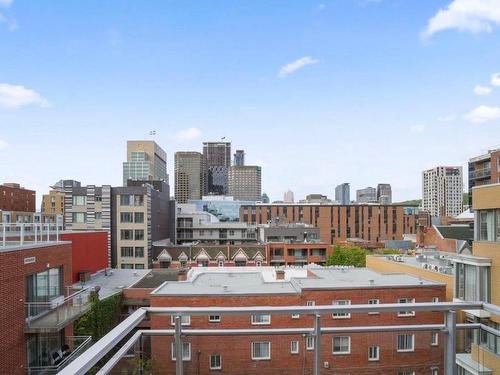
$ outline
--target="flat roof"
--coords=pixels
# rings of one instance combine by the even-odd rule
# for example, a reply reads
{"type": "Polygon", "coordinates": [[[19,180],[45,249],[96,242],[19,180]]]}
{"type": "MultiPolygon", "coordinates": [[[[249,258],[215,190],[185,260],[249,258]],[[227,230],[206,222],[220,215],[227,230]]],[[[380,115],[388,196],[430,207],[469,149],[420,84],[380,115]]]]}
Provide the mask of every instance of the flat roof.
{"type": "Polygon", "coordinates": [[[209,295],[254,295],[277,294],[300,294],[303,289],[346,289],[372,287],[404,287],[427,286],[440,286],[445,284],[426,280],[403,273],[380,273],[367,268],[338,268],[314,266],[300,268],[284,268],[285,274],[285,280],[276,280],[276,269],[272,267],[238,267],[208,268],[198,267],[190,270],[185,281],[168,281],[152,292],[152,295],[161,296],[209,295]]]}
{"type": "Polygon", "coordinates": [[[48,247],[60,246],[61,245],[71,244],[71,241],[64,241],[58,240],[60,241],[52,241],[36,242],[38,243],[32,242],[26,243],[26,242],[22,245],[19,244],[19,241],[15,241],[15,243],[11,243],[7,242],[5,247],[0,245],[0,253],[26,250],[30,250],[48,247]]]}
{"type": "Polygon", "coordinates": [[[152,269],[151,271],[134,284],[129,287],[132,288],[144,288],[153,289],[158,287],[166,281],[176,281],[178,277],[179,269],[152,269]]]}
{"type": "Polygon", "coordinates": [[[109,269],[105,271],[103,270],[91,275],[91,279],[88,281],[83,283],[79,282],[72,285],[76,289],[88,287],[93,287],[100,286],[99,295],[99,299],[104,299],[120,292],[124,289],[136,283],[149,273],[151,272],[151,269],[109,269]]]}

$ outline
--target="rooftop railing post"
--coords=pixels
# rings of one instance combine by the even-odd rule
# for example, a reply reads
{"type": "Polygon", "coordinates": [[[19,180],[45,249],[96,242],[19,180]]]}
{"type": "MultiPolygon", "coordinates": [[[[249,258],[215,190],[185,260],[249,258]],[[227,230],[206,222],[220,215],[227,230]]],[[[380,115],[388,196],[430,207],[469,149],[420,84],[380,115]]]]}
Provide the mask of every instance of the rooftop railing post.
{"type": "Polygon", "coordinates": [[[6,245],[6,224],[2,224],[3,230],[2,228],[3,237],[2,244],[3,242],[3,247],[7,246],[6,245]]]}
{"type": "Polygon", "coordinates": [[[24,224],[21,223],[20,226],[20,245],[22,246],[24,242],[24,224]]]}
{"type": "Polygon", "coordinates": [[[183,346],[181,338],[182,328],[182,319],[180,315],[176,315],[174,319],[175,323],[175,341],[174,339],[175,344],[176,366],[176,375],[183,375],[183,346]]]}
{"type": "Polygon", "coordinates": [[[321,317],[318,313],[316,316],[315,314],[314,327],[314,356],[313,371],[313,375],[320,375],[321,363],[321,328],[320,317],[321,317]]]}
{"type": "Polygon", "coordinates": [[[446,311],[445,320],[446,331],[445,335],[446,339],[444,365],[445,371],[445,375],[457,375],[456,356],[456,311],[452,310],[446,311]]]}
{"type": "Polygon", "coordinates": [[[38,225],[36,224],[34,224],[34,239],[35,245],[38,241],[38,225]]]}

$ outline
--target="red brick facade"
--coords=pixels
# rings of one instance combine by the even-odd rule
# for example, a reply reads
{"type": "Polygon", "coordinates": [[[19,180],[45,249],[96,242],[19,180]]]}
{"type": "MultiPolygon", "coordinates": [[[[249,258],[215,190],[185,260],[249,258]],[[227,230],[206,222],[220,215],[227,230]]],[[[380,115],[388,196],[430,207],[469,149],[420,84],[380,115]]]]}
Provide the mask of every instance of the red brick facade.
{"type": "MultiPolygon", "coordinates": [[[[399,371],[415,371],[415,374],[430,374],[431,368],[435,368],[442,372],[443,339],[439,337],[437,346],[431,346],[431,332],[396,332],[388,333],[355,334],[351,333],[333,334],[323,334],[321,342],[321,363],[330,367],[321,369],[323,374],[392,374],[397,375],[399,371]],[[332,336],[350,336],[350,354],[332,354],[332,336]],[[414,333],[414,352],[397,352],[397,336],[402,333],[414,333]],[[380,356],[378,361],[368,361],[368,350],[369,346],[380,346],[380,356]]],[[[221,337],[189,336],[183,340],[191,343],[191,357],[189,361],[184,361],[184,370],[190,374],[210,374],[214,372],[209,369],[209,355],[219,354],[222,360],[222,369],[218,372],[232,374],[311,374],[313,351],[306,348],[304,335],[271,335],[269,336],[225,336],[221,337]],[[271,342],[271,360],[251,360],[251,343],[257,341],[271,342]],[[291,341],[299,341],[299,354],[292,354],[290,350],[291,341]]],[[[152,296],[150,305],[167,307],[178,306],[269,306],[306,305],[308,301],[315,301],[315,305],[330,305],[333,300],[350,300],[352,304],[366,304],[369,299],[379,299],[380,303],[397,303],[399,298],[415,298],[415,302],[430,302],[434,298],[445,300],[445,285],[411,287],[315,290],[303,290],[301,295],[282,295],[278,294],[251,296],[152,296]]],[[[444,322],[442,314],[435,312],[417,312],[413,317],[398,317],[398,313],[362,314],[353,314],[348,319],[334,319],[330,314],[321,316],[321,327],[398,325],[405,324],[436,324],[444,322]]],[[[187,329],[226,328],[309,328],[313,326],[312,316],[302,316],[295,318],[289,315],[273,315],[270,325],[258,326],[251,324],[250,316],[221,316],[220,323],[210,323],[207,316],[193,316],[187,329]]],[[[171,349],[172,337],[153,337],[151,343],[154,369],[163,374],[175,374],[175,363],[171,357],[171,349]]],[[[151,315],[151,329],[173,328],[169,316],[151,315]]]]}
{"type": "Polygon", "coordinates": [[[0,210],[8,211],[25,212],[33,213],[36,211],[35,206],[36,195],[35,191],[26,189],[19,187],[0,185],[0,210]]]}
{"type": "MultiPolygon", "coordinates": [[[[71,270],[72,272],[71,243],[62,243],[41,245],[27,249],[0,252],[0,262],[1,266],[0,279],[0,297],[2,301],[0,305],[0,329],[2,336],[0,343],[0,374],[18,375],[25,374],[26,354],[26,343],[28,335],[24,333],[25,321],[25,294],[26,276],[44,271],[50,268],[62,267],[63,275],[63,286],[72,285],[71,270]],[[24,264],[29,261],[33,263],[24,264]]],[[[72,330],[70,326],[66,334],[70,335],[72,330]]]]}
{"type": "Polygon", "coordinates": [[[320,228],[321,241],[331,244],[344,242],[349,238],[360,238],[368,244],[379,245],[385,240],[402,239],[404,234],[415,234],[417,227],[417,215],[406,211],[406,206],[392,205],[319,205],[289,204],[279,205],[264,205],[240,206],[240,221],[252,224],[265,224],[274,219],[281,218],[284,223],[300,222],[313,225],[320,228]]]}

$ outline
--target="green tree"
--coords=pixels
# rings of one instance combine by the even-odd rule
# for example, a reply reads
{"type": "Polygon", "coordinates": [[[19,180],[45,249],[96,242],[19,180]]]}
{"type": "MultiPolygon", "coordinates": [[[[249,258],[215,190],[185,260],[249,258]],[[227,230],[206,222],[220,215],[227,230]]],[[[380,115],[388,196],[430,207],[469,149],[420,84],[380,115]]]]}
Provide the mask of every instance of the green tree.
{"type": "Polygon", "coordinates": [[[359,267],[366,267],[366,257],[369,253],[364,249],[357,247],[341,247],[338,245],[334,245],[332,254],[327,260],[327,266],[336,265],[350,266],[359,267]]]}

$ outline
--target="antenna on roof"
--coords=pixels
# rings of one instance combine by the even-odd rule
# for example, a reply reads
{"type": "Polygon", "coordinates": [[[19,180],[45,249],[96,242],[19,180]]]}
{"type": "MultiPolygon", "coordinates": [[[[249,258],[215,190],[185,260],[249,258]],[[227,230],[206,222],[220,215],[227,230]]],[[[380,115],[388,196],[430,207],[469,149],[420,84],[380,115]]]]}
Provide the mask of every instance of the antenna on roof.
{"type": "Polygon", "coordinates": [[[150,132],[149,130],[149,135],[154,136],[156,135],[156,130],[151,130],[150,132]]]}

